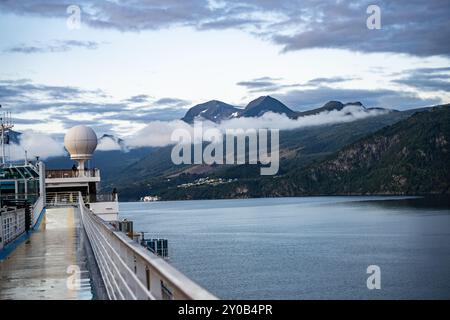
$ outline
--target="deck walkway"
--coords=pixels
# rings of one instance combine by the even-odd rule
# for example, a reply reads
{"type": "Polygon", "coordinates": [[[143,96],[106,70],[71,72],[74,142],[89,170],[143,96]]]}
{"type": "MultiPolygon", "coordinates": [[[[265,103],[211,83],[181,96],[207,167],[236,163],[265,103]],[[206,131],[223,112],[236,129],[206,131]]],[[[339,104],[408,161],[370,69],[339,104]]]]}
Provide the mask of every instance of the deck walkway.
{"type": "Polygon", "coordinates": [[[91,277],[87,267],[86,255],[83,241],[88,241],[83,235],[76,208],[52,208],[48,209],[39,229],[31,235],[29,239],[18,246],[6,260],[0,262],[0,300],[7,299],[78,299],[93,299],[91,277]],[[73,274],[76,270],[80,271],[80,279],[78,283],[70,280],[77,279],[73,274]]]}

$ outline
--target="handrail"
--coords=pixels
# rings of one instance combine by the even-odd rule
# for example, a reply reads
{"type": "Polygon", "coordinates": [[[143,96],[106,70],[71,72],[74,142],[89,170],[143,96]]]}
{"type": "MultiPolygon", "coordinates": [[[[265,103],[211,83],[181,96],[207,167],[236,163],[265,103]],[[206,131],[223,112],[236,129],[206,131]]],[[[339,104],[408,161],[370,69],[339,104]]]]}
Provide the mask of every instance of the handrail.
{"type": "Polygon", "coordinates": [[[86,169],[82,170],[74,169],[52,169],[46,171],[46,179],[69,178],[91,177],[99,177],[100,173],[99,169],[86,169]]]}
{"type": "Polygon", "coordinates": [[[48,192],[46,195],[46,205],[49,206],[78,206],[79,199],[77,198],[82,197],[82,196],[80,192],[48,192]]]}
{"type": "Polygon", "coordinates": [[[181,273],[163,259],[155,255],[128,237],[123,233],[116,230],[86,207],[82,197],[79,197],[79,207],[84,228],[88,237],[103,278],[109,299],[196,299],[208,300],[217,298],[181,273]]]}
{"type": "Polygon", "coordinates": [[[0,248],[2,248],[13,241],[20,236],[25,233],[26,229],[26,217],[25,208],[2,208],[0,214],[0,248]]]}
{"type": "Polygon", "coordinates": [[[118,197],[117,193],[107,193],[103,194],[96,194],[95,197],[91,197],[90,200],[90,202],[114,202],[118,201],[118,197]]]}

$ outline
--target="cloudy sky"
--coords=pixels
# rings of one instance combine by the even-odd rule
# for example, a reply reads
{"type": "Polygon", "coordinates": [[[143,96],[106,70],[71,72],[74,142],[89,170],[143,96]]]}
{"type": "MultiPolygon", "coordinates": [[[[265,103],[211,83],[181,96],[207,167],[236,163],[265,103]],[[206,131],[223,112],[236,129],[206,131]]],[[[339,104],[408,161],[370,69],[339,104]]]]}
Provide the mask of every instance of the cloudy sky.
{"type": "Polygon", "coordinates": [[[10,1],[0,0],[0,104],[15,114],[16,130],[36,130],[59,133],[76,124],[83,123],[95,127],[97,133],[115,133],[123,136],[144,128],[150,121],[178,119],[194,104],[214,99],[241,106],[262,95],[272,95],[293,109],[302,110],[321,106],[329,100],[362,101],[366,106],[404,109],[450,102],[450,30],[448,23],[450,4],[449,0],[343,1],[317,0],[296,1],[292,0],[233,0],[229,1],[209,0],[85,1],[37,0],[10,1]],[[381,11],[381,30],[368,30],[366,23],[369,15],[366,11],[369,4],[377,4],[381,11]],[[68,5],[76,5],[81,9],[79,30],[68,28],[68,5]]]}

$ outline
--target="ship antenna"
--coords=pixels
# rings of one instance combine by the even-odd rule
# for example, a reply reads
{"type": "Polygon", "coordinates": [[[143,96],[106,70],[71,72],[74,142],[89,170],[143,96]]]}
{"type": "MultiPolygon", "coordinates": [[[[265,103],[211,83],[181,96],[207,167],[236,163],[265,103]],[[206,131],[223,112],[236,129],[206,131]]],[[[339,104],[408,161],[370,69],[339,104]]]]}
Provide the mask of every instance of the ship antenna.
{"type": "MultiPolygon", "coordinates": [[[[15,126],[12,122],[11,113],[6,111],[5,112],[1,112],[0,117],[0,122],[1,142],[1,163],[3,166],[7,163],[6,162],[5,146],[6,132],[15,126]]],[[[0,106],[0,110],[2,108],[1,104],[0,106]]]]}

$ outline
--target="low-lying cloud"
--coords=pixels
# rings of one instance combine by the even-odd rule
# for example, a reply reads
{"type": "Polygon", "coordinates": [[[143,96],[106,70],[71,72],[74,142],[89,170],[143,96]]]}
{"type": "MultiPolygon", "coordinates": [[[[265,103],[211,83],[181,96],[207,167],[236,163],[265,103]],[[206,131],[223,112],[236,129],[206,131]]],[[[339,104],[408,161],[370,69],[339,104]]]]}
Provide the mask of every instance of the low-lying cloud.
{"type": "MultiPolygon", "coordinates": [[[[313,115],[292,119],[284,115],[270,112],[266,113],[260,117],[254,118],[250,117],[236,118],[224,121],[218,124],[210,121],[203,120],[202,125],[204,130],[212,128],[218,129],[225,134],[227,129],[241,129],[245,130],[252,129],[270,129],[289,130],[307,127],[332,124],[338,123],[351,122],[357,120],[380,115],[388,113],[390,111],[378,109],[365,109],[358,105],[349,105],[340,110],[336,110],[328,111],[313,115]]],[[[176,129],[184,129],[193,132],[195,124],[191,125],[179,120],[172,121],[155,121],[151,122],[144,128],[133,135],[125,138],[126,144],[132,148],[139,147],[150,146],[155,147],[166,146],[174,143],[171,139],[172,132],[176,129]]]]}
{"type": "MultiPolygon", "coordinates": [[[[376,109],[365,109],[358,105],[349,105],[340,110],[326,111],[318,114],[301,117],[297,119],[291,119],[284,115],[270,112],[265,113],[263,116],[255,118],[236,118],[217,123],[205,120],[201,122],[204,130],[215,128],[225,133],[227,129],[241,129],[245,130],[252,129],[272,129],[287,130],[340,123],[350,122],[370,117],[378,116],[389,112],[388,110],[376,109]]],[[[195,124],[189,124],[181,120],[173,120],[171,121],[151,121],[142,129],[135,134],[124,137],[124,145],[119,144],[116,138],[102,137],[99,141],[97,150],[101,151],[124,150],[142,147],[162,147],[177,143],[171,140],[171,136],[174,130],[179,129],[183,129],[193,133],[195,124]]],[[[24,158],[24,150],[27,150],[29,159],[39,156],[42,159],[64,155],[65,152],[62,140],[47,134],[30,131],[26,131],[20,137],[20,141],[19,145],[13,143],[11,155],[12,160],[19,160],[24,158]]]]}
{"type": "Polygon", "coordinates": [[[26,150],[28,159],[33,159],[38,156],[42,159],[46,159],[52,157],[61,156],[65,154],[65,150],[63,144],[63,142],[59,140],[48,134],[31,131],[25,131],[20,135],[19,140],[19,144],[11,144],[9,152],[10,152],[10,160],[14,161],[21,160],[25,158],[25,152],[26,150]]]}
{"type": "Polygon", "coordinates": [[[121,150],[122,148],[118,141],[114,139],[111,137],[101,137],[103,138],[99,139],[98,144],[96,150],[103,151],[108,151],[121,150]]]}
{"type": "Polygon", "coordinates": [[[125,138],[125,144],[131,148],[150,146],[153,147],[159,147],[169,145],[173,143],[170,138],[173,131],[177,129],[182,128],[188,130],[193,130],[192,126],[181,120],[173,120],[171,121],[152,121],[148,123],[148,125],[133,135],[125,138]]]}

